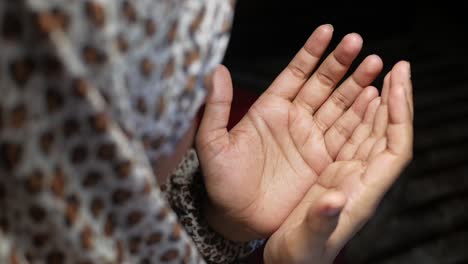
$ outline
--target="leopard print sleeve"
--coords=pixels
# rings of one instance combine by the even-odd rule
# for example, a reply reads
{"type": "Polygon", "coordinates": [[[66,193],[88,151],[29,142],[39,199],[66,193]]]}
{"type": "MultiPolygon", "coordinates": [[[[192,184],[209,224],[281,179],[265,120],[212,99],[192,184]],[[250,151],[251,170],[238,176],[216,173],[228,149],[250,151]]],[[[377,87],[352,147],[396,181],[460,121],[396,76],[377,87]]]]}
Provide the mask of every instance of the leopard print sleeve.
{"type": "Polygon", "coordinates": [[[199,166],[198,158],[195,150],[191,149],[186,154],[179,166],[168,179],[167,183],[162,188],[164,194],[172,207],[178,216],[180,221],[194,241],[200,252],[209,263],[239,263],[255,250],[263,244],[264,240],[259,240],[243,243],[227,240],[210,228],[203,218],[203,213],[200,209],[206,196],[206,192],[203,183],[202,175],[199,166]]]}

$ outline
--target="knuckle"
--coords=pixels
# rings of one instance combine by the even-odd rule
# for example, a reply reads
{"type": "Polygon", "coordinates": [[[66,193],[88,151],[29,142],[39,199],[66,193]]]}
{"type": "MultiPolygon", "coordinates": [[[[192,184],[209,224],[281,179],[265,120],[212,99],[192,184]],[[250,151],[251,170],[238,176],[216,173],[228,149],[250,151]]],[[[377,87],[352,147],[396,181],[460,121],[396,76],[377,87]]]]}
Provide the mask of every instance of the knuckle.
{"type": "Polygon", "coordinates": [[[331,88],[333,88],[335,84],[335,80],[327,73],[323,71],[317,71],[316,73],[316,77],[320,83],[326,87],[331,88]]]}
{"type": "Polygon", "coordinates": [[[303,80],[307,78],[308,77],[306,72],[298,65],[294,63],[290,63],[287,68],[290,71],[293,76],[301,80],[303,80]]]}
{"type": "Polygon", "coordinates": [[[339,91],[335,91],[330,98],[335,105],[340,109],[344,111],[348,109],[349,107],[348,99],[340,92],[339,91]]]}
{"type": "Polygon", "coordinates": [[[324,133],[327,129],[328,127],[325,122],[324,122],[319,118],[318,117],[315,121],[315,123],[318,129],[324,133]]]}
{"type": "Polygon", "coordinates": [[[334,129],[338,132],[337,133],[346,139],[349,139],[351,135],[352,131],[350,130],[342,124],[338,122],[334,125],[334,129]]]}

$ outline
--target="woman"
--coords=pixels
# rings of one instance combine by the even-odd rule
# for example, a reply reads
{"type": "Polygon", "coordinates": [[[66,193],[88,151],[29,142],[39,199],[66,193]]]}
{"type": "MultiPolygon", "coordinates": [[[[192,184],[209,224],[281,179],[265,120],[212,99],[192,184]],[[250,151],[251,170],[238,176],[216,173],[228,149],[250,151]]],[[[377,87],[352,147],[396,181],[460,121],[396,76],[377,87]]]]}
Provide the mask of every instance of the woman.
{"type": "Polygon", "coordinates": [[[361,49],[363,40],[356,34],[347,35],[318,68],[318,62],[331,40],[333,28],[327,24],[316,29],[302,49],[234,129],[226,130],[232,96],[232,86],[228,71],[222,67],[215,68],[221,59],[227,42],[233,2],[216,0],[154,1],[82,1],[26,0],[0,2],[2,30],[1,47],[0,149],[1,261],[7,263],[172,263],[234,262],[251,252],[259,240],[271,236],[266,245],[264,258],[267,263],[330,263],[344,244],[372,214],[380,199],[411,158],[412,136],[412,102],[409,63],[399,62],[385,78],[382,95],[369,85],[381,71],[382,63],[377,56],[368,56],[348,80],[336,87],[361,49]],[[166,186],[166,179],[193,140],[192,121],[205,96],[205,82],[210,86],[205,111],[196,140],[206,194],[200,187],[195,151],[189,152],[166,186]],[[161,186],[189,235],[180,227],[174,211],[170,210],[158,186],[161,186]]]}

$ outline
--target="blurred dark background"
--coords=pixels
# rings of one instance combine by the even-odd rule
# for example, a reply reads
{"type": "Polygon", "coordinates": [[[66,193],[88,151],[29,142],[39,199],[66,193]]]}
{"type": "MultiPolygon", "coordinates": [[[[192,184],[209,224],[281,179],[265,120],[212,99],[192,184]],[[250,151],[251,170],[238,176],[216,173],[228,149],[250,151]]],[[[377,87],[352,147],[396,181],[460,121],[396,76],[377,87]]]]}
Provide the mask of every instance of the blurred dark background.
{"type": "MultiPolygon", "coordinates": [[[[238,2],[231,41],[224,62],[232,72],[236,88],[234,118],[239,117],[285,66],[314,29],[320,24],[331,23],[335,29],[333,48],[346,33],[357,32],[364,37],[364,48],[357,63],[365,56],[375,53],[383,57],[386,73],[397,60],[405,59],[411,61],[415,100],[415,156],[414,161],[387,195],[375,216],[347,246],[340,257],[342,263],[468,263],[468,59],[468,8],[461,2],[451,5],[442,2],[440,6],[416,5],[407,1],[380,2],[379,6],[354,4],[346,6],[338,2],[326,4],[310,1],[239,0],[238,2]]],[[[382,76],[374,85],[381,86],[382,76]]]]}

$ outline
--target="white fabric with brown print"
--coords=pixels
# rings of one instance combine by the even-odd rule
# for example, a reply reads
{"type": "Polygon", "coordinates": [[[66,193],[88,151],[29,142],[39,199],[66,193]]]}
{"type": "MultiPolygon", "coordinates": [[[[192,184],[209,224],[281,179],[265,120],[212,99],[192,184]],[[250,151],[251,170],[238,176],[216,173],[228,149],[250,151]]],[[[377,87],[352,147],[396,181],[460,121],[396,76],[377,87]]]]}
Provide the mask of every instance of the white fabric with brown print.
{"type": "Polygon", "coordinates": [[[0,2],[0,256],[0,263],[204,263],[190,238],[181,228],[174,213],[170,210],[158,187],[155,176],[158,172],[151,162],[170,152],[189,126],[205,96],[204,78],[221,60],[229,37],[228,33],[232,18],[232,0],[13,0],[0,2]]]}

